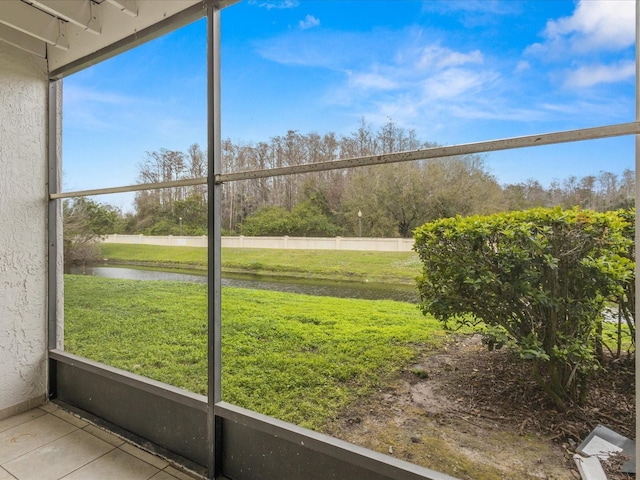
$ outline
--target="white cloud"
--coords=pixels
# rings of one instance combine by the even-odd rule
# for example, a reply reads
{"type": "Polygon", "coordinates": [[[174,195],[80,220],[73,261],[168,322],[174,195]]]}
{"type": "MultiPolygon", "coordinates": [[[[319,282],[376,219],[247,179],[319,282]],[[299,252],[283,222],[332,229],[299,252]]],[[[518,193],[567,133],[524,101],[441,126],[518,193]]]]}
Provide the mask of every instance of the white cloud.
{"type": "Polygon", "coordinates": [[[299,5],[299,0],[286,0],[276,1],[258,2],[257,0],[253,0],[248,3],[257,5],[262,8],[266,8],[267,10],[276,9],[285,9],[294,8],[299,5]]]}
{"type": "Polygon", "coordinates": [[[86,87],[80,87],[74,84],[65,87],[64,95],[66,103],[80,103],[85,104],[91,102],[95,102],[103,104],[120,105],[126,105],[140,102],[139,98],[118,93],[114,93],[106,91],[102,91],[86,87]]]}
{"type": "Polygon", "coordinates": [[[457,69],[446,69],[430,77],[425,79],[423,86],[423,100],[435,101],[454,100],[464,97],[471,93],[481,90],[481,87],[486,86],[496,79],[496,76],[488,72],[480,72],[467,69],[457,69]]]}
{"type": "Polygon", "coordinates": [[[453,51],[447,48],[440,47],[439,45],[429,45],[422,50],[421,58],[416,65],[420,69],[432,68],[441,69],[451,67],[455,67],[467,64],[479,64],[483,63],[483,56],[479,50],[475,50],[469,53],[465,53],[453,51]]]}
{"type": "Polygon", "coordinates": [[[397,87],[399,85],[393,79],[388,76],[373,72],[363,72],[359,73],[347,72],[349,79],[349,85],[354,88],[363,89],[389,90],[397,87]]]}
{"type": "Polygon", "coordinates": [[[320,25],[320,20],[314,16],[312,15],[306,15],[305,19],[300,21],[298,25],[300,29],[305,30],[315,27],[320,25]]]}
{"type": "Polygon", "coordinates": [[[633,78],[635,74],[635,64],[631,61],[625,61],[610,65],[591,65],[583,66],[572,72],[568,76],[565,81],[566,87],[579,87],[577,88],[590,87],[598,84],[607,83],[614,83],[629,80],[633,78]]]}
{"type": "Polygon", "coordinates": [[[438,2],[432,0],[423,2],[422,10],[428,12],[433,12],[442,14],[447,13],[454,13],[458,15],[460,11],[473,14],[484,13],[495,15],[508,15],[520,12],[521,6],[516,2],[507,2],[499,0],[450,0],[438,2]]]}
{"type": "MultiPolygon", "coordinates": [[[[411,127],[416,122],[424,123],[425,118],[431,126],[441,117],[452,117],[467,118],[474,117],[487,108],[478,102],[485,102],[501,81],[501,76],[493,66],[485,65],[485,58],[480,50],[460,51],[444,47],[437,43],[426,43],[421,36],[412,36],[410,42],[394,42],[395,54],[385,56],[387,63],[381,63],[380,59],[356,65],[345,70],[347,82],[332,90],[324,99],[329,103],[359,110],[369,121],[382,123],[392,117],[399,125],[411,127]],[[417,37],[419,44],[414,44],[417,37]]],[[[487,115],[501,117],[514,114],[505,110],[501,111],[489,101],[492,111],[487,115]]]]}
{"type": "Polygon", "coordinates": [[[368,62],[378,53],[389,47],[390,40],[388,36],[373,37],[369,35],[349,32],[328,32],[321,29],[314,29],[310,31],[293,30],[286,34],[256,43],[255,47],[258,54],[264,58],[281,64],[324,68],[343,71],[352,68],[354,64],[360,64],[368,62]]]}
{"type": "Polygon", "coordinates": [[[528,48],[528,53],[541,54],[561,55],[568,51],[581,54],[585,54],[595,51],[618,51],[633,45],[635,38],[635,2],[628,0],[580,0],[572,16],[548,21],[543,34],[545,38],[544,42],[537,43],[528,48]]]}
{"type": "MultiPolygon", "coordinates": [[[[554,88],[547,80],[557,78],[555,84],[580,87],[628,79],[629,65],[620,63],[620,55],[616,56],[617,65],[607,68],[605,58],[586,57],[592,65],[600,65],[589,80],[581,69],[570,75],[567,68],[570,64],[574,70],[582,67],[581,56],[563,57],[562,70],[540,69],[535,58],[493,57],[478,44],[471,48],[457,47],[441,35],[413,26],[401,30],[366,32],[334,32],[318,29],[311,32],[291,31],[284,35],[260,43],[257,47],[259,54],[268,59],[282,64],[324,69],[332,73],[330,84],[319,97],[328,105],[343,112],[353,112],[356,117],[364,116],[373,123],[391,118],[403,127],[435,125],[442,121],[485,119],[513,122],[538,121],[563,114],[544,107],[543,103],[571,104],[576,101],[574,90],[554,88]]],[[[602,111],[611,100],[608,95],[588,96],[590,111],[602,111]]],[[[556,27],[554,35],[562,37],[556,27]]]]}
{"type": "Polygon", "coordinates": [[[465,28],[474,28],[489,25],[494,25],[498,22],[500,17],[518,15],[522,13],[523,7],[523,2],[498,0],[429,0],[427,1],[422,1],[422,11],[431,14],[445,15],[451,17],[454,21],[459,23],[465,28]]]}
{"type": "Polygon", "coordinates": [[[516,66],[515,71],[517,73],[521,73],[531,69],[531,66],[529,62],[525,61],[519,61],[516,66]]]}
{"type": "Polygon", "coordinates": [[[635,41],[635,2],[628,0],[580,0],[576,5],[572,15],[548,21],[543,32],[544,41],[529,46],[525,51],[525,55],[542,60],[548,66],[555,64],[560,68],[551,68],[546,72],[552,81],[569,88],[580,89],[592,87],[596,85],[618,83],[626,81],[632,77],[634,72],[632,47],[635,41]]]}

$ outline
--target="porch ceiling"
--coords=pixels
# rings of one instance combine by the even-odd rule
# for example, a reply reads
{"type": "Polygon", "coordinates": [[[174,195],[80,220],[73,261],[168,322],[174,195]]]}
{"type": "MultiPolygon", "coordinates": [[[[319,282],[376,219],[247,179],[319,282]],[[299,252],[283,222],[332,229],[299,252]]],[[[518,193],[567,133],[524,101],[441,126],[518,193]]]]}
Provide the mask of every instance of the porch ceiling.
{"type": "MultiPolygon", "coordinates": [[[[209,0],[15,0],[2,0],[0,8],[0,40],[11,44],[30,53],[47,59],[50,72],[64,67],[77,60],[96,53],[163,20],[200,4],[204,9],[209,0]]],[[[230,2],[214,2],[227,4],[230,2]]]]}

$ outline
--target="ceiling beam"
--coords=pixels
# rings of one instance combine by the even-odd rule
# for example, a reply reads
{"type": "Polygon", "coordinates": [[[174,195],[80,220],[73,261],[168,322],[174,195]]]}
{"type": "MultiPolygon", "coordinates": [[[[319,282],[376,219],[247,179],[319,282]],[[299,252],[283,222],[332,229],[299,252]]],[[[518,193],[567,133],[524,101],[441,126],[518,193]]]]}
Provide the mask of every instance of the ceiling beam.
{"type": "Polygon", "coordinates": [[[63,21],[19,0],[3,0],[0,18],[0,23],[43,41],[60,49],[65,50],[69,48],[66,26],[63,21]]]}
{"type": "Polygon", "coordinates": [[[3,24],[0,24],[0,40],[37,56],[44,58],[46,57],[46,43],[40,40],[3,24]]]}
{"type": "MultiPolygon", "coordinates": [[[[119,7],[114,7],[112,3],[106,0],[94,6],[94,11],[100,20],[101,28],[101,35],[93,35],[74,26],[69,30],[69,51],[63,51],[49,46],[47,56],[50,72],[54,72],[57,79],[80,67],[63,71],[62,67],[70,64],[87,66],[126,50],[132,45],[136,45],[202,17],[206,4],[216,0],[137,0],[137,16],[125,15],[119,7]],[[87,59],[86,64],[78,61],[83,58],[87,59]],[[130,42],[123,42],[128,38],[133,40],[130,42]],[[155,32],[148,34],[150,28],[155,32]]],[[[2,15],[2,4],[5,0],[0,0],[0,18],[2,15]]],[[[118,0],[119,4],[125,2],[118,0]]]]}
{"type": "Polygon", "coordinates": [[[138,14],[138,0],[105,0],[109,3],[119,9],[124,13],[132,17],[136,17],[138,14]]]}
{"type": "Polygon", "coordinates": [[[27,0],[32,4],[55,16],[59,17],[93,34],[99,34],[101,29],[100,22],[98,15],[98,10],[90,0],[27,0]]]}

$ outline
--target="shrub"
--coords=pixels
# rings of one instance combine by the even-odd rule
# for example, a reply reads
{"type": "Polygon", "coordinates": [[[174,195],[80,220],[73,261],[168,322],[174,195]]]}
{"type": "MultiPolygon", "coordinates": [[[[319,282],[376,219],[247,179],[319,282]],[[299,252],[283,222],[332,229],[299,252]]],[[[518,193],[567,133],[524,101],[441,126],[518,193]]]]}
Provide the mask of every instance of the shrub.
{"type": "Polygon", "coordinates": [[[253,215],[246,218],[240,229],[241,234],[249,236],[294,236],[309,237],[313,236],[322,237],[332,237],[339,234],[339,229],[320,208],[314,205],[309,200],[297,205],[290,211],[282,207],[264,207],[260,209],[253,215]]]}
{"type": "Polygon", "coordinates": [[[633,263],[628,254],[632,240],[624,232],[629,223],[620,212],[599,213],[577,209],[565,210],[554,208],[505,213],[488,216],[458,217],[439,220],[419,227],[414,233],[416,250],[423,264],[423,274],[418,280],[423,314],[431,313],[446,324],[471,325],[483,330],[488,348],[509,344],[524,358],[533,361],[533,375],[558,408],[565,409],[571,401],[585,401],[589,377],[600,365],[598,352],[601,339],[598,334],[605,302],[619,295],[622,284],[629,281],[629,272],[633,272],[633,263]]]}
{"type": "Polygon", "coordinates": [[[97,243],[103,235],[114,232],[118,221],[119,212],[112,207],[83,197],[68,199],[63,202],[63,238],[64,268],[66,272],[73,265],[95,262],[100,259],[100,252],[97,243]]]}
{"type": "MultiPolygon", "coordinates": [[[[635,268],[629,268],[626,272],[626,277],[623,277],[613,302],[617,307],[618,321],[616,337],[616,351],[611,353],[616,357],[620,357],[622,349],[623,323],[623,319],[626,326],[629,337],[630,349],[635,347],[635,268]]],[[[626,222],[623,227],[623,234],[628,240],[626,251],[621,254],[628,259],[631,265],[635,265],[635,208],[620,210],[618,213],[626,222]]]]}

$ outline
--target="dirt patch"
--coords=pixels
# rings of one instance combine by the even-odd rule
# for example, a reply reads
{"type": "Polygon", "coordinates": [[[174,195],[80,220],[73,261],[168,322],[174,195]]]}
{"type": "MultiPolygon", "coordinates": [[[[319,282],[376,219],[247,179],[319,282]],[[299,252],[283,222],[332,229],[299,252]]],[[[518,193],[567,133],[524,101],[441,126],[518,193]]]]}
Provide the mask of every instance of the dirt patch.
{"type": "MultiPolygon", "coordinates": [[[[391,386],[352,406],[329,426],[329,433],[345,440],[463,479],[486,480],[521,479],[573,480],[580,478],[571,457],[575,448],[596,425],[602,424],[630,438],[635,435],[635,370],[631,361],[611,364],[594,379],[587,404],[564,413],[556,411],[532,380],[528,365],[505,351],[488,352],[478,336],[459,337],[441,351],[426,353],[413,365],[398,376],[391,386]]],[[[610,480],[626,479],[626,475],[610,474],[610,480]]]]}

